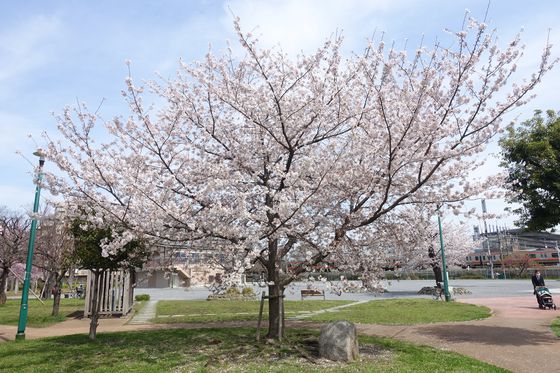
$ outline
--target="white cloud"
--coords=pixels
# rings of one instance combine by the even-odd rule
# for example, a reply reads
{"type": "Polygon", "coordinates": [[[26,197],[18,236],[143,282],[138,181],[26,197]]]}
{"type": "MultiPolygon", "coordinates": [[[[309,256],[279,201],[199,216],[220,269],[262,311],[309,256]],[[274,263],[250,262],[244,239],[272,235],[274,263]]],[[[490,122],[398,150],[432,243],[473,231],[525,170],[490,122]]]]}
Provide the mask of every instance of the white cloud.
{"type": "MultiPolygon", "coordinates": [[[[242,27],[246,31],[253,31],[267,47],[280,45],[285,52],[295,54],[302,50],[309,53],[322,44],[328,36],[338,31],[348,36],[347,43],[355,42],[350,49],[359,48],[365,45],[365,39],[373,34],[375,28],[379,31],[383,30],[383,13],[389,11],[395,11],[405,6],[405,1],[361,0],[348,0],[344,1],[330,0],[316,1],[306,0],[268,1],[246,0],[233,0],[225,4],[225,12],[222,20],[223,24],[231,27],[232,21],[232,13],[240,18],[242,27]]],[[[407,5],[411,5],[410,0],[407,5]]]]}

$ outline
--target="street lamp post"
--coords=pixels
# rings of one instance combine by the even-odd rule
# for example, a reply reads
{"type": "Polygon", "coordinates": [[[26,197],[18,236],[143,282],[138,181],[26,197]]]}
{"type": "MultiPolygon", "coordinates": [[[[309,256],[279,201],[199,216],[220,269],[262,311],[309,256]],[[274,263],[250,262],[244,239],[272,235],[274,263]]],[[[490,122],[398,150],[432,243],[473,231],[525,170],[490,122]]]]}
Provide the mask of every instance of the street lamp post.
{"type": "Polygon", "coordinates": [[[36,234],[37,224],[37,220],[35,216],[38,211],[39,207],[41,184],[43,173],[43,167],[45,160],[45,154],[41,148],[32,154],[39,157],[39,163],[37,183],[35,193],[33,209],[33,216],[30,231],[30,239],[29,239],[25,274],[21,302],[20,311],[17,334],[16,335],[16,340],[25,340],[25,330],[27,321],[28,309],[28,297],[30,285],[34,245],[36,234]]]}
{"type": "Polygon", "coordinates": [[[493,261],[492,259],[492,255],[490,246],[490,242],[488,236],[488,232],[486,220],[485,218],[487,213],[485,199],[482,199],[481,202],[482,205],[483,219],[487,249],[487,253],[489,262],[490,272],[491,278],[494,279],[495,278],[493,261]]]}
{"type": "Polygon", "coordinates": [[[443,272],[444,290],[445,301],[448,302],[451,300],[451,296],[449,292],[449,288],[447,272],[446,260],[444,246],[442,231],[442,226],[439,208],[438,207],[437,216],[438,218],[439,234],[441,251],[443,272]]]}

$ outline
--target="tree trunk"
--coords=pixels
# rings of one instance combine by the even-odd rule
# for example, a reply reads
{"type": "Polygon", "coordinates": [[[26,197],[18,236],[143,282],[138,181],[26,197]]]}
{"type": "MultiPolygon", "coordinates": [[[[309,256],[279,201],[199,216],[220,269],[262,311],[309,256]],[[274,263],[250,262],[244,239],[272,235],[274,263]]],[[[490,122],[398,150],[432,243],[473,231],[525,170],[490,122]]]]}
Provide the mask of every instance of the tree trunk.
{"type": "Polygon", "coordinates": [[[52,316],[56,316],[59,314],[60,302],[61,298],[62,282],[64,276],[63,272],[60,276],[58,273],[54,273],[55,284],[53,290],[53,296],[54,294],[53,303],[52,316]]]}
{"type": "Polygon", "coordinates": [[[96,339],[97,326],[98,326],[99,311],[98,292],[99,286],[98,284],[100,276],[102,272],[98,271],[92,271],[94,278],[90,308],[91,318],[89,331],[89,339],[93,341],[96,339]]]}
{"type": "Polygon", "coordinates": [[[434,273],[436,285],[436,287],[440,288],[443,281],[442,272],[442,270],[434,248],[432,244],[428,249],[428,256],[431,260],[430,264],[434,273]]]}
{"type": "Polygon", "coordinates": [[[49,299],[51,298],[51,294],[53,294],[53,290],[55,285],[54,283],[56,282],[53,277],[52,273],[49,273],[47,280],[44,285],[44,288],[42,294],[42,298],[45,299],[49,299]]]}
{"type": "Polygon", "coordinates": [[[431,265],[434,273],[436,285],[436,287],[441,287],[441,283],[443,282],[443,277],[441,267],[436,263],[432,263],[431,265]]]}
{"type": "Polygon", "coordinates": [[[279,340],[281,340],[284,335],[284,318],[283,305],[284,289],[282,286],[274,285],[269,285],[269,325],[268,338],[279,340]]]}
{"type": "Polygon", "coordinates": [[[0,305],[1,305],[5,304],[7,300],[6,289],[8,273],[8,268],[4,267],[0,276],[0,305]]]}
{"type": "Polygon", "coordinates": [[[272,339],[281,340],[284,335],[283,327],[284,323],[283,305],[284,287],[281,283],[280,268],[280,260],[278,257],[278,239],[269,239],[268,248],[269,256],[267,265],[269,286],[269,329],[267,337],[272,339]]]}

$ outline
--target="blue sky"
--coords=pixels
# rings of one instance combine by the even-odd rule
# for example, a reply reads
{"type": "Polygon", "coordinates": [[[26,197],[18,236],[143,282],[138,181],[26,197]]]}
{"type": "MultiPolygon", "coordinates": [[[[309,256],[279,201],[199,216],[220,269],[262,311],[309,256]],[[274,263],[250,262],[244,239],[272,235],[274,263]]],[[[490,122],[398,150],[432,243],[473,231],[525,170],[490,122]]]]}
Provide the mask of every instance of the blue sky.
{"type": "MultiPolygon", "coordinates": [[[[152,79],[156,71],[166,76],[173,75],[180,57],[187,62],[202,58],[210,43],[215,51],[224,48],[226,39],[234,41],[232,13],[240,17],[244,30],[254,30],[265,46],[279,45],[288,52],[311,51],[334,32],[342,31],[345,37],[345,51],[360,50],[374,31],[385,32],[385,40],[394,40],[397,47],[402,46],[406,37],[409,46],[417,44],[423,34],[426,45],[443,35],[443,28],[458,29],[462,22],[464,10],[468,8],[474,17],[483,19],[489,1],[399,0],[386,1],[378,0],[257,1],[249,0],[213,1],[164,0],[158,1],[16,1],[0,0],[0,204],[15,209],[29,208],[33,199],[32,166],[15,152],[19,150],[31,160],[36,144],[26,136],[31,133],[41,146],[41,132],[56,133],[55,122],[51,114],[79,100],[87,102],[91,108],[96,108],[103,99],[101,114],[107,119],[126,112],[120,92],[127,74],[126,59],[132,60],[132,73],[135,80],[152,79]]],[[[554,0],[542,1],[494,1],[490,5],[487,22],[497,30],[504,44],[523,26],[523,41],[527,46],[527,53],[520,67],[521,72],[534,70],[549,30],[551,42],[558,45],[552,50],[555,56],[560,56],[560,28],[557,17],[560,13],[560,2],[554,0]]],[[[529,118],[535,108],[560,110],[558,99],[559,67],[549,74],[536,92],[537,97],[529,106],[513,114],[522,119],[529,118]]],[[[492,158],[481,174],[491,174],[497,170],[497,161],[492,158]]],[[[488,208],[497,212],[504,207],[503,201],[488,201],[488,208]]],[[[497,150],[496,146],[490,146],[490,152],[497,150]]]]}

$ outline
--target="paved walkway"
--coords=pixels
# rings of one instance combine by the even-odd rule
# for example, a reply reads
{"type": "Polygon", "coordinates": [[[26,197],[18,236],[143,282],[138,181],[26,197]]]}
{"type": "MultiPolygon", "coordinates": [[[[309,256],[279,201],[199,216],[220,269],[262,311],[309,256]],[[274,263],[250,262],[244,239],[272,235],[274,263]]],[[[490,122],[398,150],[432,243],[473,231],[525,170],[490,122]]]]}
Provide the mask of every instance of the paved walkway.
{"type": "Polygon", "coordinates": [[[540,372],[560,372],[560,339],[553,334],[550,328],[551,321],[560,315],[559,311],[539,310],[535,299],[533,295],[521,297],[469,299],[464,302],[487,306],[493,310],[493,316],[486,319],[466,322],[433,324],[412,326],[359,325],[359,332],[366,334],[391,337],[438,348],[457,352],[519,373],[540,372]]]}
{"type": "Polygon", "coordinates": [[[286,320],[302,320],[319,314],[331,312],[336,312],[342,309],[355,306],[361,304],[369,302],[371,300],[361,300],[363,301],[359,301],[351,303],[333,307],[325,309],[307,312],[306,313],[291,317],[286,318],[286,320]]]}
{"type": "Polygon", "coordinates": [[[158,301],[156,300],[154,301],[148,301],[141,309],[137,314],[135,314],[129,324],[136,325],[147,324],[151,324],[150,320],[156,318],[156,308],[158,301]]]}
{"type": "MultiPolygon", "coordinates": [[[[550,325],[553,319],[560,315],[560,311],[549,311],[539,310],[533,295],[519,297],[469,299],[464,302],[488,306],[493,310],[493,316],[487,319],[454,323],[441,323],[411,326],[358,325],[359,333],[395,338],[446,350],[454,351],[510,370],[514,372],[525,373],[540,371],[545,372],[560,372],[560,339],[551,332],[550,325]]],[[[199,324],[127,324],[128,319],[102,319],[98,328],[99,333],[107,332],[173,328],[203,328],[249,326],[255,327],[255,321],[245,322],[211,323],[199,324]]],[[[89,332],[89,319],[73,319],[45,328],[27,328],[26,337],[31,339],[89,332]]],[[[0,326],[0,341],[13,340],[16,333],[16,326],[0,326]]],[[[302,321],[288,321],[288,327],[320,327],[321,324],[302,321]]]]}

